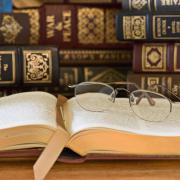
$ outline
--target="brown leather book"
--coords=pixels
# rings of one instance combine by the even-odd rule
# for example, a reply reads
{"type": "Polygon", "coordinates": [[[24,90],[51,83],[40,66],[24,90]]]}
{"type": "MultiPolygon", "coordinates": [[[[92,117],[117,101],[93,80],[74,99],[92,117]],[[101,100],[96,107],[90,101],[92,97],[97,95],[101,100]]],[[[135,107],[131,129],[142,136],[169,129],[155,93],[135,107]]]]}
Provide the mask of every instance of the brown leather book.
{"type": "Polygon", "coordinates": [[[133,56],[133,71],[136,72],[144,72],[163,73],[179,73],[180,71],[180,60],[179,62],[180,56],[180,43],[136,43],[135,45],[134,43],[133,56]]]}
{"type": "Polygon", "coordinates": [[[120,8],[118,5],[116,6],[98,5],[100,6],[84,5],[79,5],[51,4],[46,4],[41,7],[36,9],[24,9],[16,10],[12,13],[8,14],[0,14],[0,44],[33,44],[54,45],[58,46],[62,49],[66,48],[70,49],[71,48],[107,49],[132,48],[132,44],[124,42],[119,42],[116,36],[115,17],[120,8]]]}
{"type": "Polygon", "coordinates": [[[170,90],[176,95],[180,96],[180,83],[179,74],[162,74],[158,73],[150,74],[144,73],[137,74],[129,72],[127,76],[127,81],[134,82],[139,85],[140,88],[145,89],[149,89],[147,88],[152,87],[153,84],[157,84],[162,85],[166,87],[170,90]]]}
{"type": "Polygon", "coordinates": [[[59,88],[59,92],[67,97],[71,97],[75,95],[74,94],[73,89],[69,89],[68,85],[77,84],[84,81],[89,81],[106,82],[125,81],[126,81],[127,77],[127,73],[130,68],[129,66],[116,67],[114,66],[101,66],[97,67],[91,66],[69,66],[65,67],[60,67],[60,73],[59,88]]]}
{"type": "Polygon", "coordinates": [[[97,5],[106,4],[121,4],[121,1],[123,0],[98,0],[100,1],[94,0],[33,0],[29,1],[25,0],[13,0],[13,3],[14,7],[19,8],[30,8],[39,7],[43,5],[45,3],[62,3],[83,4],[99,4],[97,5]]]}
{"type": "Polygon", "coordinates": [[[59,52],[60,58],[60,66],[75,66],[79,65],[84,66],[89,66],[87,65],[94,66],[112,65],[127,66],[131,66],[132,62],[133,56],[132,50],[125,50],[119,49],[121,50],[115,50],[111,49],[103,50],[97,49],[99,50],[91,49],[93,50],[87,49],[68,49],[62,50],[62,48],[59,52]]]}
{"type": "Polygon", "coordinates": [[[50,86],[57,85],[58,83],[59,77],[58,79],[59,73],[59,60],[58,51],[57,47],[51,46],[0,46],[0,87],[9,87],[36,86],[34,87],[41,86],[50,86]]]}
{"type": "Polygon", "coordinates": [[[71,5],[48,4],[41,7],[41,13],[42,21],[41,19],[42,27],[42,44],[57,44],[61,48],[88,48],[92,49],[101,48],[109,48],[115,49],[131,47],[129,43],[121,42],[118,41],[116,35],[116,27],[115,23],[116,19],[116,15],[121,7],[115,6],[101,6],[75,5],[77,6],[71,5]]]}

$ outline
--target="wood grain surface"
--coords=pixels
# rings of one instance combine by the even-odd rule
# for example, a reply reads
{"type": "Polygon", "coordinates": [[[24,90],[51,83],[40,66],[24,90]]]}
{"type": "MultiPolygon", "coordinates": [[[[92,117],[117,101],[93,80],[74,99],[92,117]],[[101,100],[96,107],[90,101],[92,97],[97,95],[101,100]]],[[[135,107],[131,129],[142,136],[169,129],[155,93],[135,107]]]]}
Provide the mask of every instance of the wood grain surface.
{"type": "MultiPolygon", "coordinates": [[[[52,170],[48,175],[46,179],[49,180],[90,180],[94,179],[103,180],[108,180],[131,179],[139,180],[144,179],[154,179],[152,180],[167,179],[169,180],[174,179],[180,179],[180,161],[152,161],[147,161],[92,161],[80,164],[72,164],[56,163],[52,170]]],[[[11,179],[16,180],[29,180],[33,179],[33,173],[32,168],[34,161],[0,161],[0,180],[7,180],[11,179]]]]}

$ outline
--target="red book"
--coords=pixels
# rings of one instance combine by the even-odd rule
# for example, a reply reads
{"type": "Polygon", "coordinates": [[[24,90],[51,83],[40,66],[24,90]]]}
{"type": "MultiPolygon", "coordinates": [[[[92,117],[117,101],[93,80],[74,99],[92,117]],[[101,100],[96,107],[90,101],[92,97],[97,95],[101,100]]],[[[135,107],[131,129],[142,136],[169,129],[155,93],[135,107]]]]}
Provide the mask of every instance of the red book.
{"type": "Polygon", "coordinates": [[[119,42],[116,37],[115,18],[116,15],[119,10],[120,6],[118,4],[116,7],[112,6],[101,5],[97,6],[88,5],[84,6],[77,5],[51,4],[46,4],[41,7],[36,9],[29,9],[17,10],[13,13],[7,14],[0,14],[0,44],[38,44],[57,45],[61,48],[80,48],[97,49],[95,48],[104,49],[111,49],[128,48],[132,46],[128,43],[124,42],[119,42]]]}
{"type": "Polygon", "coordinates": [[[137,43],[134,45],[133,56],[133,71],[136,72],[156,72],[161,73],[166,72],[170,73],[172,72],[176,73],[180,72],[180,43],[137,43]]]}

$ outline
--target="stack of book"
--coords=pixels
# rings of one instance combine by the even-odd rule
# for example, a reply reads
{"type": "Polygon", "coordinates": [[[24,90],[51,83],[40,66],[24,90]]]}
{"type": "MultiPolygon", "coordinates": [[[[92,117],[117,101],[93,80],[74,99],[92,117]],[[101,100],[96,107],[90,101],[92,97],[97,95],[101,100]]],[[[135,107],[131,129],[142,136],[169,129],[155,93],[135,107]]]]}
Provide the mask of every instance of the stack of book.
{"type": "Polygon", "coordinates": [[[141,88],[146,89],[150,86],[154,84],[158,84],[163,85],[170,89],[175,95],[180,95],[180,81],[179,77],[180,69],[180,8],[180,2],[173,0],[169,1],[165,0],[141,0],[137,1],[133,0],[123,0],[122,4],[125,11],[120,13],[117,18],[117,35],[119,40],[122,41],[123,40],[134,41],[133,54],[133,73],[128,74],[128,80],[136,82],[141,88]]]}
{"type": "MultiPolygon", "coordinates": [[[[12,13],[0,13],[0,86],[6,94],[22,91],[37,90],[46,90],[50,93],[42,92],[28,92],[0,98],[0,136],[0,158],[35,158],[41,154],[34,166],[35,179],[43,179],[56,161],[81,163],[86,160],[129,159],[180,159],[180,124],[178,118],[180,114],[179,108],[180,104],[171,102],[158,97],[151,98],[144,89],[137,98],[131,94],[130,98],[115,98],[118,92],[109,86],[110,90],[103,87],[101,93],[79,93],[79,100],[78,96],[67,99],[63,96],[55,97],[49,93],[58,94],[59,93],[70,96],[74,95],[67,88],[67,84],[74,84],[84,81],[102,81],[106,82],[119,81],[134,81],[143,89],[155,83],[165,85],[176,94],[179,95],[180,54],[178,41],[180,37],[180,4],[178,0],[123,0],[102,0],[105,4],[94,1],[72,0],[61,0],[57,3],[41,3],[41,1],[14,0],[15,7],[12,13]],[[145,116],[140,116],[138,112],[143,112],[145,116]],[[144,95],[148,100],[142,102],[144,95]],[[132,71],[132,64],[134,73],[128,71],[132,71]],[[98,105],[102,110],[98,110],[98,105]],[[43,152],[42,147],[46,147],[43,152]],[[60,155],[64,148],[64,152],[60,155]]],[[[97,82],[92,84],[98,87],[97,82]]],[[[100,83],[100,87],[104,86],[100,83]]]]}
{"type": "Polygon", "coordinates": [[[127,42],[118,41],[116,34],[116,15],[121,9],[121,1],[116,1],[99,3],[92,0],[87,2],[83,0],[77,2],[73,1],[63,2],[61,1],[45,3],[38,1],[27,2],[22,0],[18,1],[14,0],[14,7],[12,13],[0,13],[0,41],[1,47],[0,51],[1,57],[1,77],[0,84],[3,95],[29,90],[41,90],[50,92],[54,94],[60,93],[67,96],[74,95],[67,85],[74,84],[84,81],[102,81],[106,82],[113,81],[124,81],[127,77],[127,72],[131,69],[132,59],[132,44],[127,42]],[[5,56],[10,56],[11,60],[5,56]]]}

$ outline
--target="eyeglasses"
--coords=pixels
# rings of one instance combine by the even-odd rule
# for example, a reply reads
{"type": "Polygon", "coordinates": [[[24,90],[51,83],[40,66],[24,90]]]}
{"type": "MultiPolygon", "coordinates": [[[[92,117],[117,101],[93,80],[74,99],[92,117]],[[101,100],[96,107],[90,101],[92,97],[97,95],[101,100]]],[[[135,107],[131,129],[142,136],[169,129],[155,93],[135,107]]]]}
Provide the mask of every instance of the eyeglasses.
{"type": "Polygon", "coordinates": [[[68,86],[71,88],[75,88],[75,97],[78,104],[85,110],[95,112],[104,112],[109,110],[112,106],[115,101],[118,100],[120,104],[126,102],[126,104],[129,103],[129,107],[131,108],[132,112],[141,119],[146,121],[159,122],[165,120],[169,115],[172,111],[172,107],[173,101],[169,98],[162,94],[168,95],[174,99],[180,102],[180,98],[174,94],[169,90],[163,86],[155,84],[148,88],[158,91],[157,92],[149,90],[144,90],[139,88],[137,84],[129,82],[115,82],[111,83],[91,82],[83,82],[75,85],[68,86]],[[163,92],[163,94],[157,93],[159,92],[163,92]],[[123,97],[126,93],[126,98],[123,97]]]}

